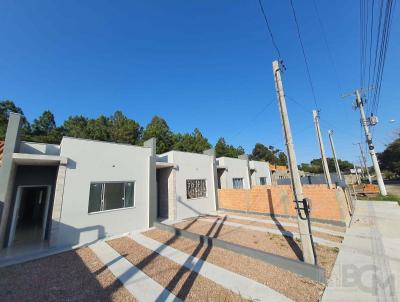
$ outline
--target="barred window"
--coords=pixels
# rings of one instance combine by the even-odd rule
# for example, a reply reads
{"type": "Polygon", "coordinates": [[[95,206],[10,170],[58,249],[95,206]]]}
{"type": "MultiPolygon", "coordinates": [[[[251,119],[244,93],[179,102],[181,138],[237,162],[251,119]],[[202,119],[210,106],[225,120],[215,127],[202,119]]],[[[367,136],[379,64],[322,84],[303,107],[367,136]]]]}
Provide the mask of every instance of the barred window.
{"type": "Polygon", "coordinates": [[[190,179],[186,181],[187,199],[191,199],[198,198],[206,197],[207,195],[206,180],[204,179],[190,179]]]}
{"type": "Polygon", "coordinates": [[[266,185],[266,177],[260,177],[260,185],[266,185]]]}
{"type": "Polygon", "coordinates": [[[243,178],[233,178],[233,188],[236,189],[243,189],[243,178]]]}
{"type": "Polygon", "coordinates": [[[90,184],[89,202],[88,209],[88,213],[97,212],[121,208],[134,207],[134,182],[94,182],[90,184]]]}

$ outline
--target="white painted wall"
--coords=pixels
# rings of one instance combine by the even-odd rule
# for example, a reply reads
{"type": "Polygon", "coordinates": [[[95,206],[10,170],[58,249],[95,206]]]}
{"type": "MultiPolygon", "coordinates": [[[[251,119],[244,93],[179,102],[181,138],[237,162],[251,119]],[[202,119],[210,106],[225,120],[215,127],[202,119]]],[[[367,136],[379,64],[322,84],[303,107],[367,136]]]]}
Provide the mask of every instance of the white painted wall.
{"type": "Polygon", "coordinates": [[[249,164],[250,168],[255,170],[251,175],[251,180],[252,186],[259,186],[260,184],[260,177],[266,177],[266,183],[267,185],[271,185],[271,176],[268,162],[256,161],[250,161],[249,164]]]}
{"type": "Polygon", "coordinates": [[[57,246],[75,246],[94,241],[99,238],[110,236],[148,227],[149,221],[149,173],[151,148],[79,139],[64,137],[61,143],[61,155],[69,158],[66,173],[60,226],[57,238],[57,246]],[[119,209],[103,212],[88,214],[89,191],[91,182],[100,182],[103,181],[135,181],[134,208],[119,209]]]}
{"type": "Polygon", "coordinates": [[[222,166],[226,168],[224,172],[221,177],[221,187],[222,189],[226,188],[231,189],[233,188],[233,178],[243,178],[243,189],[250,189],[250,180],[249,176],[247,160],[243,159],[225,157],[221,157],[216,159],[219,166],[222,166]]]}
{"type": "Polygon", "coordinates": [[[19,151],[20,153],[35,154],[48,155],[52,155],[59,156],[60,154],[60,146],[55,144],[38,143],[34,142],[27,142],[23,141],[20,143],[20,147],[19,151]]]}
{"type": "Polygon", "coordinates": [[[196,216],[214,211],[216,210],[215,189],[216,191],[213,173],[213,157],[208,155],[176,151],[172,151],[158,156],[158,161],[165,161],[176,164],[177,168],[175,169],[176,185],[176,218],[179,219],[196,216]],[[194,199],[187,199],[186,182],[189,179],[206,179],[207,193],[207,197],[194,199]]]}

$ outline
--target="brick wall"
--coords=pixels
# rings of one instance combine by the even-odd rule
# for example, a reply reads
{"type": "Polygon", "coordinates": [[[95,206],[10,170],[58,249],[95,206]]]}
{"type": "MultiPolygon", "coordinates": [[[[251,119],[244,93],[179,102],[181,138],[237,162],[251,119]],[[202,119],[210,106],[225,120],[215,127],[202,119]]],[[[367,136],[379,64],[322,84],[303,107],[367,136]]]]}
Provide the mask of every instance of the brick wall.
{"type": "MultiPolygon", "coordinates": [[[[252,212],[274,214],[296,216],[295,205],[293,201],[294,199],[291,187],[288,185],[274,185],[270,186],[260,186],[249,189],[222,189],[218,190],[219,204],[219,208],[247,211],[252,212]]],[[[329,189],[324,185],[303,185],[304,196],[311,200],[312,208],[311,217],[314,218],[334,220],[345,220],[343,209],[346,208],[342,205],[344,198],[342,198],[343,192],[340,188],[336,189],[329,189]]]]}

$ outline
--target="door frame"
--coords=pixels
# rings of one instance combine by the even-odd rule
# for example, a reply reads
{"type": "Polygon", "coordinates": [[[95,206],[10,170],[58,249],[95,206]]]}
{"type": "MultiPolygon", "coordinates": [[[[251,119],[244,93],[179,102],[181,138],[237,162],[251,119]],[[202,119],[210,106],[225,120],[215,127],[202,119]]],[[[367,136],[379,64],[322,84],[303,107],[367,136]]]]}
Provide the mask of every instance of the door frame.
{"type": "Polygon", "coordinates": [[[49,212],[48,214],[51,192],[52,185],[21,185],[16,187],[17,189],[15,201],[12,218],[10,231],[8,240],[7,247],[11,247],[13,243],[15,236],[16,229],[17,223],[17,218],[21,202],[22,192],[23,188],[39,188],[43,187],[47,188],[47,189],[44,212],[42,224],[42,233],[41,240],[43,241],[45,238],[47,221],[49,212]]]}

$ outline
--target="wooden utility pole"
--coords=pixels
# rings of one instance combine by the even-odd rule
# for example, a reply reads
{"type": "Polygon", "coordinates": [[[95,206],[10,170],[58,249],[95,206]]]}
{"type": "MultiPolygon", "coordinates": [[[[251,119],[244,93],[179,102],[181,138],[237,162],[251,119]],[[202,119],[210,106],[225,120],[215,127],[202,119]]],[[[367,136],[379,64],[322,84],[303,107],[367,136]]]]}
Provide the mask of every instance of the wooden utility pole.
{"type": "Polygon", "coordinates": [[[338,176],[340,180],[344,180],[343,179],[338,162],[336,154],[336,152],[333,140],[333,132],[334,131],[330,130],[328,132],[330,143],[332,149],[332,153],[334,160],[336,171],[338,176]]]}
{"type": "Polygon", "coordinates": [[[331,179],[328,165],[327,160],[325,154],[324,146],[320,129],[319,120],[319,118],[317,110],[313,110],[312,112],[313,114],[313,118],[315,126],[318,141],[320,149],[321,157],[322,164],[326,179],[328,188],[330,189],[333,187],[331,179]]]}
{"type": "Polygon", "coordinates": [[[367,164],[366,158],[365,158],[361,143],[357,143],[359,147],[361,155],[362,162],[367,174],[368,180],[371,185],[372,183],[372,179],[370,174],[369,171],[367,164]]]}
{"type": "Polygon", "coordinates": [[[278,61],[273,61],[272,66],[275,83],[275,85],[281,118],[287,152],[289,166],[292,182],[292,187],[295,199],[298,220],[298,224],[301,242],[304,261],[311,264],[315,264],[315,258],[313,242],[310,228],[308,203],[304,198],[295,152],[293,142],[286,104],[280,72],[280,66],[278,61]]]}
{"type": "MultiPolygon", "coordinates": [[[[381,195],[386,196],[387,194],[385,186],[382,175],[380,169],[372,139],[372,136],[369,129],[369,125],[367,119],[365,115],[364,107],[364,103],[361,97],[361,93],[362,93],[361,89],[350,94],[342,96],[344,97],[350,95],[356,95],[356,107],[360,110],[361,123],[362,127],[363,127],[371,158],[375,172],[380,192],[381,195]]],[[[376,123],[370,123],[373,125],[376,123]]]]}

